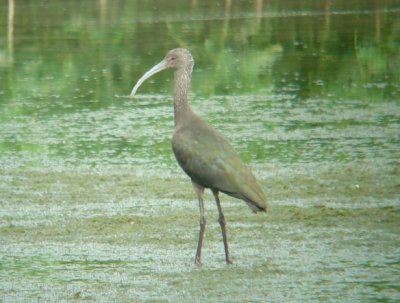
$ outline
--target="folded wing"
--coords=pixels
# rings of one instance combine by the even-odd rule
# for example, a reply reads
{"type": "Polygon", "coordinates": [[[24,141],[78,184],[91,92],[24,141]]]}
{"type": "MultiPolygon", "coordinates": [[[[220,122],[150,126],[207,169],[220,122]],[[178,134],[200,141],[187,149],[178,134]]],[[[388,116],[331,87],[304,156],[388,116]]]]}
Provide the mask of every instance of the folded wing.
{"type": "Polygon", "coordinates": [[[241,160],[233,148],[223,136],[204,121],[195,116],[198,121],[193,121],[189,125],[176,129],[172,141],[173,151],[178,162],[182,168],[194,182],[208,188],[214,189],[245,201],[254,212],[261,211],[265,211],[267,207],[265,195],[256,179],[250,170],[241,160]]]}

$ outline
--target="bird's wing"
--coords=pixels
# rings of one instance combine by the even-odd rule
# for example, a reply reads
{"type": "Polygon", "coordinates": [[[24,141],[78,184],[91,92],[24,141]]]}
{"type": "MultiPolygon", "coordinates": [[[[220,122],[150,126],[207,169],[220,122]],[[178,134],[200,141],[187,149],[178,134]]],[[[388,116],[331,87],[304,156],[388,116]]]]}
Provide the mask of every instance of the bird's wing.
{"type": "Polygon", "coordinates": [[[177,160],[180,165],[193,181],[205,187],[218,190],[235,197],[246,201],[253,211],[264,210],[266,207],[265,196],[260,186],[250,170],[244,164],[228,141],[218,132],[207,124],[203,123],[194,127],[187,127],[179,129],[174,133],[173,142],[173,150],[177,160]]]}

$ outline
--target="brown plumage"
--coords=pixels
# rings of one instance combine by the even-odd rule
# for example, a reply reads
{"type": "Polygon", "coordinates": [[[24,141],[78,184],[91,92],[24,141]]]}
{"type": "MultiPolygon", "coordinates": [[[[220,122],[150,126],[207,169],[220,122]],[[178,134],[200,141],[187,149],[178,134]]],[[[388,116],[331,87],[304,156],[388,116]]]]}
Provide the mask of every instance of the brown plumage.
{"type": "Polygon", "coordinates": [[[244,200],[253,212],[265,211],[267,207],[265,194],[251,171],[241,160],[231,145],[221,134],[193,112],[188,103],[188,94],[194,61],[189,51],[185,49],[179,48],[170,51],[162,61],[147,72],[140,78],[131,93],[131,97],[135,95],[137,89],[144,81],[159,71],[169,68],[175,69],[175,88],[174,101],[175,127],[172,142],[173,151],[179,164],[191,179],[199,201],[200,213],[200,231],[195,261],[196,265],[201,265],[201,251],[206,221],[204,213],[203,193],[205,188],[211,189],[217,204],[225,251],[225,257],[228,264],[232,263],[229,253],[225,221],[219,198],[219,192],[244,200]]]}

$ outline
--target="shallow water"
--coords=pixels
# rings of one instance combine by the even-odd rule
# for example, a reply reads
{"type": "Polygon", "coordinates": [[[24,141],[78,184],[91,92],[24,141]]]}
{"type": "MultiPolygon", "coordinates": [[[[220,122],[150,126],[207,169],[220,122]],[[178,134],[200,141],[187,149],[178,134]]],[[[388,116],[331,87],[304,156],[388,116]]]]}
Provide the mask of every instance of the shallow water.
{"type": "Polygon", "coordinates": [[[400,84],[398,41],[400,7],[396,1],[355,1],[237,1],[233,2],[193,1],[111,2],[103,1],[57,1],[37,3],[7,1],[1,5],[0,16],[9,23],[1,28],[0,73],[0,294],[2,302],[388,302],[400,301],[400,200],[399,130],[400,126],[400,84]],[[175,162],[170,145],[173,126],[172,91],[172,72],[159,74],[144,84],[135,100],[125,98],[138,78],[148,69],[161,60],[167,50],[177,46],[190,48],[196,60],[190,101],[193,109],[226,135],[258,177],[268,197],[270,208],[266,215],[253,215],[243,202],[222,195],[234,265],[225,266],[216,208],[210,194],[206,195],[207,225],[202,268],[193,265],[198,229],[198,206],[189,181],[175,162]]]}

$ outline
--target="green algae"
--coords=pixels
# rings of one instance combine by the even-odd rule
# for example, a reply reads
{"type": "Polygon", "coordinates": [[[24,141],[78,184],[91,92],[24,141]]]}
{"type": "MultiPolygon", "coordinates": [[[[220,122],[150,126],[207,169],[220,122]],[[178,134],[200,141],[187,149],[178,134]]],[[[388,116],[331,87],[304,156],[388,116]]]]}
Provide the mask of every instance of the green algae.
{"type": "Polygon", "coordinates": [[[328,299],[345,297],[353,302],[383,297],[389,302],[396,299],[399,289],[396,283],[400,267],[398,258],[400,215],[397,195],[398,185],[398,170],[391,165],[359,163],[317,167],[310,165],[295,169],[277,168],[275,177],[263,179],[262,184],[269,196],[270,208],[265,215],[253,215],[244,203],[223,195],[222,202],[225,212],[234,266],[225,266],[216,208],[210,194],[206,194],[206,214],[208,219],[202,268],[195,267],[193,262],[198,230],[198,214],[197,203],[189,181],[181,178],[143,178],[121,172],[100,173],[89,170],[77,172],[49,172],[16,170],[3,172],[2,205],[0,234],[2,259],[0,275],[4,302],[20,297],[30,301],[36,298],[46,301],[121,301],[184,302],[188,300],[201,301],[219,301],[222,295],[228,301],[244,301],[261,302],[267,298],[279,301],[289,301],[310,296],[314,301],[323,302],[328,299]]]}

